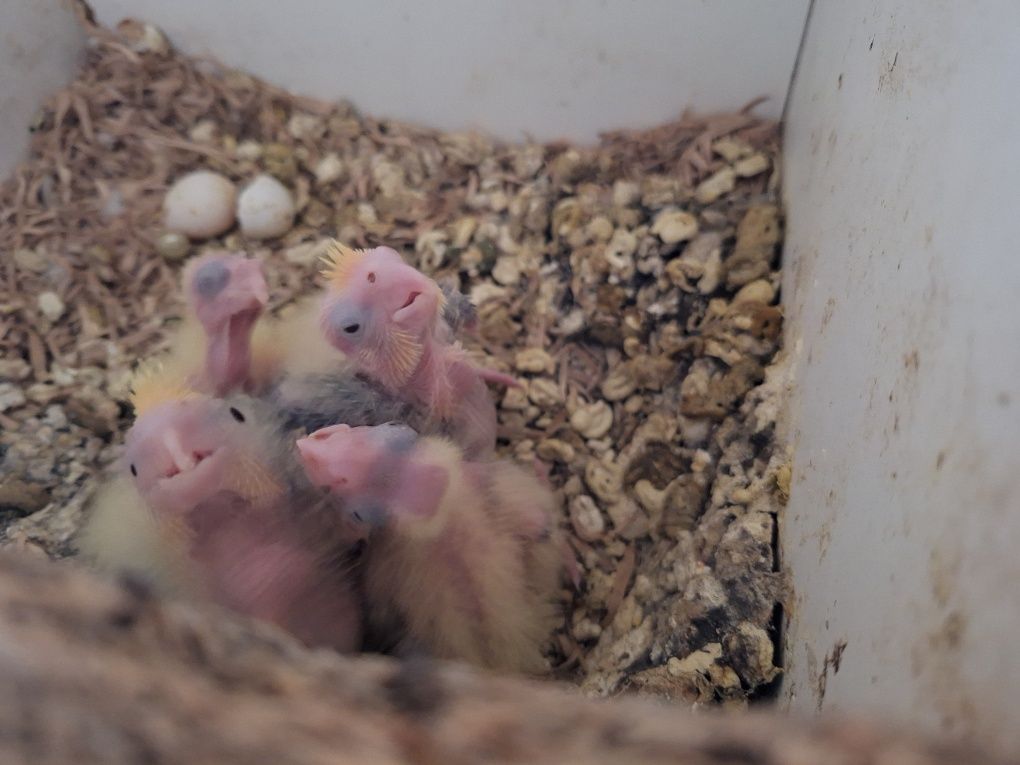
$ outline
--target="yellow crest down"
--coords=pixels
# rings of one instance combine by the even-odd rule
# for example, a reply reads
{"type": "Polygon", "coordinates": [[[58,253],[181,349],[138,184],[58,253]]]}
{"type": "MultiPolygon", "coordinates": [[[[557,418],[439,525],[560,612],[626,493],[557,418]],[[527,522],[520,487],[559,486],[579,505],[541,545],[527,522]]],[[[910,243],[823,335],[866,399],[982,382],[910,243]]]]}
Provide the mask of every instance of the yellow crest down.
{"type": "Polygon", "coordinates": [[[172,401],[177,401],[199,397],[198,393],[188,385],[184,379],[172,374],[168,374],[163,364],[157,361],[140,364],[132,377],[130,401],[137,417],[155,406],[172,401]]]}
{"type": "Polygon", "coordinates": [[[329,281],[331,285],[339,289],[344,287],[350,279],[353,270],[366,254],[366,250],[350,248],[336,240],[331,240],[328,244],[325,253],[322,257],[323,267],[321,274],[329,281]]]}

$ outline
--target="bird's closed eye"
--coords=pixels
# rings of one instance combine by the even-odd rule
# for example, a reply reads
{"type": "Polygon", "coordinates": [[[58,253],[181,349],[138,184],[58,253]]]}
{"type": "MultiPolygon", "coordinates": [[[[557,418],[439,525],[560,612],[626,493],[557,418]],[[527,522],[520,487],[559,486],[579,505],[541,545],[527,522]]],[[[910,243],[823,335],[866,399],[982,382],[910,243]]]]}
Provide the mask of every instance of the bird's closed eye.
{"type": "Polygon", "coordinates": [[[245,422],[245,418],[243,414],[235,407],[230,407],[229,411],[231,415],[237,422],[241,423],[245,422]]]}
{"type": "Polygon", "coordinates": [[[130,471],[132,475],[132,476],[137,477],[138,473],[136,466],[132,463],[130,466],[130,471]]]}

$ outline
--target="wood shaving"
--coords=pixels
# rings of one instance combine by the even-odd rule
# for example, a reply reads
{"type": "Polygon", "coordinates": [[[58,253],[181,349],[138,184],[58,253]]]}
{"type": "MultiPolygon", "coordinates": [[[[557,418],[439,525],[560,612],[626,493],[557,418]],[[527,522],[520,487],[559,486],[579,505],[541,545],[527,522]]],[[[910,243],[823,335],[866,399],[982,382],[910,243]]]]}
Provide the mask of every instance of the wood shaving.
{"type": "Polygon", "coordinates": [[[471,350],[497,368],[520,370],[527,391],[508,390],[500,408],[500,452],[524,460],[547,459],[582,575],[580,592],[564,592],[569,618],[549,649],[558,673],[597,695],[637,690],[695,703],[744,703],[777,676],[776,619],[787,589],[774,550],[776,516],[789,490],[789,465],[773,434],[782,386],[768,383],[780,340],[778,249],[781,241],[778,126],[753,115],[753,104],[737,114],[685,118],[653,130],[610,132],[594,147],[499,143],[476,134],[444,133],[362,115],[350,104],[328,104],[293,96],[239,72],[176,54],[148,24],[122,26],[125,37],[91,26],[87,60],[78,78],[45,106],[34,122],[31,156],[0,189],[0,381],[3,542],[70,556],[86,502],[129,425],[126,377],[138,358],[159,350],[182,312],[175,285],[180,261],[210,246],[246,250],[265,262],[275,311],[316,287],[314,244],[331,235],[355,247],[384,243],[402,251],[438,280],[470,293],[477,304],[479,338],[471,350]],[[239,186],[266,172],[290,189],[296,203],[296,223],[282,238],[247,242],[236,229],[200,245],[166,235],[160,209],[172,181],[199,168],[221,173],[239,186]]]}

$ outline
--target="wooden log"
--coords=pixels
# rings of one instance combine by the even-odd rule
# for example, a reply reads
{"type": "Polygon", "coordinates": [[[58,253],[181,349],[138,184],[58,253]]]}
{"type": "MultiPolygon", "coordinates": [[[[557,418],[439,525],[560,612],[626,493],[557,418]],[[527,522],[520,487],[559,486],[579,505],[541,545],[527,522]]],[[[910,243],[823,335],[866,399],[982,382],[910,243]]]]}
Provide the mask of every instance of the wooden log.
{"type": "Polygon", "coordinates": [[[530,763],[646,763],[804,765],[809,763],[945,765],[1001,762],[968,747],[941,745],[912,735],[846,719],[798,721],[780,713],[698,714],[640,699],[589,700],[566,687],[482,674],[457,665],[366,657],[351,658],[304,650],[276,631],[222,614],[160,601],[137,583],[104,581],[71,565],[8,552],[0,554],[0,761],[7,764],[124,763],[296,764],[411,763],[426,765],[511,762],[530,763]]]}

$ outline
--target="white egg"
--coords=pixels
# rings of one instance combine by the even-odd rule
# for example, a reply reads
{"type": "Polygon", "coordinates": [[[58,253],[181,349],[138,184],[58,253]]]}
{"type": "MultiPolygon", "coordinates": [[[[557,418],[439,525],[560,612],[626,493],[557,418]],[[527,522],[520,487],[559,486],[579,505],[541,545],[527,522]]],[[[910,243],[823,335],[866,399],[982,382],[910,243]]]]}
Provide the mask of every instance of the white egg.
{"type": "Polygon", "coordinates": [[[242,234],[249,238],[262,239],[280,236],[292,227],[295,214],[295,205],[290,191],[270,174],[259,174],[240,194],[237,201],[237,214],[242,234]]]}
{"type": "Polygon", "coordinates": [[[196,171],[177,180],[168,191],[164,200],[164,224],[168,230],[183,234],[193,239],[202,239],[216,236],[230,229],[235,219],[236,190],[232,182],[222,175],[209,171],[196,171]]]}

